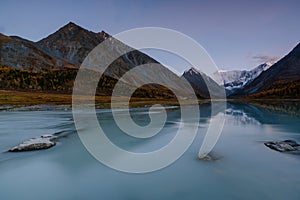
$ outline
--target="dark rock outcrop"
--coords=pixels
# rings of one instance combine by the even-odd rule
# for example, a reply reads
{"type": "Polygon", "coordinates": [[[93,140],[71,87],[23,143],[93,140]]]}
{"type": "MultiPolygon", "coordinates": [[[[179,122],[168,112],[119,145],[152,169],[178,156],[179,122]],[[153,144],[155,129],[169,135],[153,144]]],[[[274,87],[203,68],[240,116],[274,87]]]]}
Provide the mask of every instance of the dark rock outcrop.
{"type": "Polygon", "coordinates": [[[299,145],[296,141],[292,140],[283,140],[285,141],[273,142],[267,142],[263,143],[266,144],[264,145],[274,150],[281,152],[299,152],[300,154],[300,143],[299,145]]]}

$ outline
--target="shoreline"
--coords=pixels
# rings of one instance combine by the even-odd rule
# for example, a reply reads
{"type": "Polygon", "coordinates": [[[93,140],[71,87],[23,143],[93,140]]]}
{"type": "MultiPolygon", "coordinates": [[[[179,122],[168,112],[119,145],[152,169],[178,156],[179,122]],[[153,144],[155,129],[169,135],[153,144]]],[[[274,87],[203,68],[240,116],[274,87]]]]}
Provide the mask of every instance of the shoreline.
{"type": "MultiPolygon", "coordinates": [[[[43,110],[60,109],[58,110],[65,109],[71,109],[72,105],[72,94],[50,93],[30,91],[1,90],[0,91],[0,111],[7,110],[15,109],[22,110],[43,110]]],[[[130,99],[130,107],[145,107],[149,105],[159,104],[164,105],[173,106],[177,106],[179,105],[176,99],[162,99],[144,98],[140,98],[134,97],[130,99]]],[[[111,96],[95,96],[95,105],[96,109],[101,109],[110,108],[111,96]]],[[[118,107],[124,107],[125,98],[119,97],[118,101],[115,105],[118,107]]]]}
{"type": "MultiPolygon", "coordinates": [[[[48,93],[36,91],[26,91],[4,90],[0,90],[0,111],[7,110],[15,109],[22,110],[50,110],[55,109],[62,110],[67,110],[72,108],[72,94],[52,93],[48,93]]],[[[130,99],[130,107],[145,107],[150,106],[156,104],[160,104],[164,106],[179,106],[179,102],[175,99],[164,99],[144,98],[140,98],[134,97],[130,99]]],[[[300,103],[300,99],[249,99],[243,98],[241,99],[226,99],[214,100],[217,101],[238,102],[244,103],[257,104],[261,106],[266,106],[266,104],[272,105],[280,103],[300,103]]],[[[110,96],[95,96],[95,105],[96,109],[101,109],[110,108],[111,98],[110,96]]],[[[124,98],[120,97],[116,107],[124,107],[124,98]]],[[[202,99],[197,101],[199,104],[206,103],[212,101],[209,99],[202,99]]],[[[189,102],[187,99],[187,105],[189,102]]]]}

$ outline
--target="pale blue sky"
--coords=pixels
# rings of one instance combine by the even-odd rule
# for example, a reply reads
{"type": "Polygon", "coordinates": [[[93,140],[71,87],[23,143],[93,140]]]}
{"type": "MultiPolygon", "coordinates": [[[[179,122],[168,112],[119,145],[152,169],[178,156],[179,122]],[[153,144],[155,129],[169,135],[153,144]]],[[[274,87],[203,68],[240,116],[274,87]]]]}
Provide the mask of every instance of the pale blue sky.
{"type": "MultiPolygon", "coordinates": [[[[24,38],[35,41],[39,40],[71,21],[87,29],[97,32],[103,30],[111,34],[115,34],[132,28],[148,26],[154,26],[174,29],[191,37],[200,43],[208,52],[214,60],[220,69],[249,69],[268,59],[285,55],[300,41],[300,28],[299,24],[300,14],[300,1],[294,0],[275,0],[229,1],[215,1],[211,0],[205,1],[174,0],[166,1],[159,0],[135,1],[116,0],[110,1],[98,1],[68,0],[64,1],[54,0],[50,1],[16,0],[0,0],[0,32],[9,35],[17,35],[24,38]]],[[[165,56],[169,58],[162,62],[170,65],[185,65],[174,58],[165,56]]]]}

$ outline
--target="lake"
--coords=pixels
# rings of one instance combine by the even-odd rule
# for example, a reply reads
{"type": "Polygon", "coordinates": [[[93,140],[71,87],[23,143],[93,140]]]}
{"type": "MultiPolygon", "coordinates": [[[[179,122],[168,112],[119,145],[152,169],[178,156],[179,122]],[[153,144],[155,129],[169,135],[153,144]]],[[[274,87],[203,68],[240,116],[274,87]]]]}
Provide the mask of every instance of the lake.
{"type": "MultiPolygon", "coordinates": [[[[133,174],[117,171],[102,164],[89,154],[82,144],[76,132],[72,117],[72,111],[56,109],[34,111],[22,110],[0,111],[0,199],[44,199],[66,200],[87,199],[131,200],[146,199],[182,200],[187,199],[231,199],[273,199],[300,199],[300,156],[296,154],[277,152],[266,147],[263,142],[290,139],[300,142],[300,130],[299,103],[273,105],[259,105],[240,103],[227,103],[227,108],[225,114],[226,121],[221,136],[212,152],[215,159],[209,161],[199,160],[197,156],[206,130],[211,119],[209,104],[200,104],[200,112],[201,116],[198,133],[193,143],[183,155],[173,164],[155,172],[140,174],[133,174]],[[5,152],[10,148],[30,138],[46,134],[55,134],[60,138],[56,146],[46,150],[27,152],[5,152]]],[[[161,133],[142,142],[138,139],[125,135],[116,127],[110,109],[97,109],[98,118],[104,129],[108,131],[107,136],[117,145],[130,151],[140,152],[154,150],[163,146],[174,137],[180,117],[180,109],[170,108],[165,126],[161,133]]],[[[149,119],[145,108],[131,110],[131,114],[137,123],[145,124],[149,119]]]]}

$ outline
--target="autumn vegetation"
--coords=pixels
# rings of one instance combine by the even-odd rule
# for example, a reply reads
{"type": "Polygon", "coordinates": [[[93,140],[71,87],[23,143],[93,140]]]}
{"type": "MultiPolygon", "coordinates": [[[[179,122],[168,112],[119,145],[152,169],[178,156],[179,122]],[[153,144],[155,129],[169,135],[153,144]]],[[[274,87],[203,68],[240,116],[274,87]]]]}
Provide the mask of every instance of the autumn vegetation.
{"type": "MultiPolygon", "coordinates": [[[[73,85],[78,71],[78,69],[72,68],[68,68],[57,70],[53,70],[45,72],[37,72],[30,70],[22,70],[10,68],[3,65],[0,69],[0,104],[31,104],[71,104],[72,100],[73,85]]],[[[168,102],[172,102],[172,104],[176,104],[177,102],[173,93],[168,89],[159,85],[154,86],[152,85],[145,85],[142,87],[137,89],[133,94],[131,100],[133,102],[137,105],[147,104],[153,101],[165,104],[168,102]]],[[[109,103],[112,92],[117,80],[109,76],[103,75],[98,83],[98,87],[96,91],[96,103],[109,103]]],[[[91,76],[90,78],[91,82],[97,78],[97,73],[90,71],[91,76]]],[[[79,82],[83,88],[88,82],[79,82]]],[[[124,84],[124,90],[132,86],[124,84]]],[[[121,96],[119,101],[122,101],[121,96]]]]}

